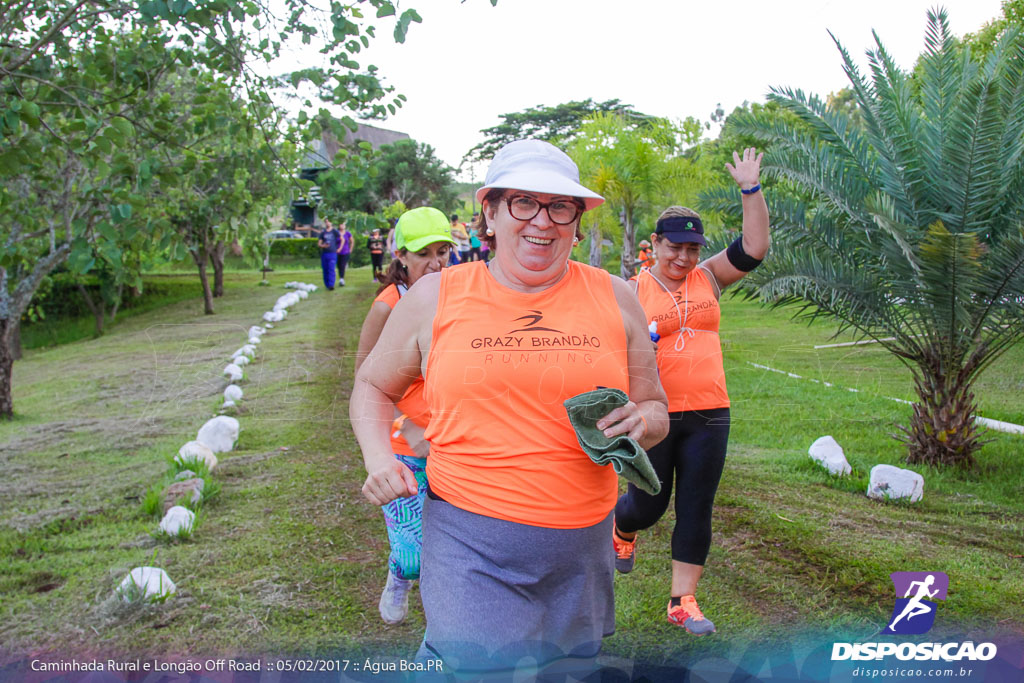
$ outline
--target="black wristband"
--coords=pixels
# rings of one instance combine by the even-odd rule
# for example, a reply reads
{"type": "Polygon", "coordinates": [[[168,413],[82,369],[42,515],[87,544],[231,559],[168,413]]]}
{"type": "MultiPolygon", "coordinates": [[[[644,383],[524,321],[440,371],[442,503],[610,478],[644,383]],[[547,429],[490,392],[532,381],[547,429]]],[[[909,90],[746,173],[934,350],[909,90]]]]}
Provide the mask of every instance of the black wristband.
{"type": "Polygon", "coordinates": [[[762,259],[755,258],[745,253],[742,246],[742,236],[737,238],[726,248],[726,256],[730,263],[738,270],[744,272],[748,272],[752,271],[762,263],[762,259]]]}

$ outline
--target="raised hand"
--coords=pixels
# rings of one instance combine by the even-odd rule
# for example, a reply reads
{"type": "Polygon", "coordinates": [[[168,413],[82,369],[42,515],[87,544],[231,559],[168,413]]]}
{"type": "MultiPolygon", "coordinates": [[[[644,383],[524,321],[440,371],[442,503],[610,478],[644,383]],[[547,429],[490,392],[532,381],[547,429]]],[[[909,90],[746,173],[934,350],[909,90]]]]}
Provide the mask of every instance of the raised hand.
{"type": "Polygon", "coordinates": [[[760,164],[764,153],[757,153],[755,147],[744,148],[741,159],[740,153],[733,152],[734,164],[727,163],[724,165],[741,189],[747,190],[759,184],[760,164]]]}

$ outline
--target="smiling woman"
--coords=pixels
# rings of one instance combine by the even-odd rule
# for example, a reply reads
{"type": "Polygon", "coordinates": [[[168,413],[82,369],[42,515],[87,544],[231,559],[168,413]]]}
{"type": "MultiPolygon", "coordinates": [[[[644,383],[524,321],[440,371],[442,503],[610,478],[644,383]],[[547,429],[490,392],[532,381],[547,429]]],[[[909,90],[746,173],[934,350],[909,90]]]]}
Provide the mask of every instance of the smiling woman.
{"type": "Polygon", "coordinates": [[[424,508],[421,592],[427,624],[420,657],[445,659],[446,670],[497,671],[512,669],[525,656],[542,666],[569,658],[585,669],[599,652],[603,637],[614,632],[613,569],[607,546],[617,489],[615,471],[595,464],[581,449],[562,403],[567,399],[600,386],[625,390],[631,401],[603,417],[597,425],[609,437],[626,434],[648,447],[660,441],[667,429],[667,414],[642,311],[627,284],[604,271],[568,261],[581,214],[604,200],[580,184],[577,167],[563,152],[546,143],[534,140],[513,142],[499,150],[477,195],[483,205],[478,230],[496,251],[492,263],[472,262],[424,276],[397,305],[360,372],[350,404],[352,423],[363,450],[368,475],[363,492],[378,505],[418,493],[416,478],[394,460],[386,444],[392,404],[422,369],[431,419],[425,435],[430,444],[427,471],[430,487],[424,508]]]}
{"type": "Polygon", "coordinates": [[[741,279],[761,262],[769,247],[769,215],[759,181],[761,157],[750,147],[726,166],[739,187],[743,206],[743,235],[727,248],[700,263],[701,250],[706,244],[701,216],[689,208],[674,206],[662,211],[652,235],[656,262],[631,281],[653,332],[656,328],[658,371],[669,401],[670,430],[667,438],[648,452],[662,485],[658,495],[651,495],[631,484],[616,505],[613,544],[617,571],[627,573],[633,569],[636,556],[636,532],[654,525],[666,511],[672,496],[673,479],[677,488],[675,499],[676,523],[672,538],[672,580],[666,618],[697,636],[714,632],[715,626],[699,609],[694,593],[710,548],[713,503],[725,462],[730,420],[719,332],[720,309],[718,303],[721,289],[741,279]]]}

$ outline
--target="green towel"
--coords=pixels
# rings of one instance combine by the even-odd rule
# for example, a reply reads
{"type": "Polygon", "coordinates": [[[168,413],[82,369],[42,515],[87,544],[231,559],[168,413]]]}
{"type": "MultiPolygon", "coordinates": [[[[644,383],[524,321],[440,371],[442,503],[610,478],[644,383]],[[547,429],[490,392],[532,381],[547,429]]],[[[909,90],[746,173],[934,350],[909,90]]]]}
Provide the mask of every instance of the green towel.
{"type": "Polygon", "coordinates": [[[569,398],[564,404],[580,445],[590,458],[598,465],[612,465],[615,471],[642,490],[652,495],[660,493],[661,484],[643,448],[633,439],[625,435],[608,438],[595,424],[614,409],[626,404],[630,400],[622,390],[610,388],[600,388],[569,398]]]}

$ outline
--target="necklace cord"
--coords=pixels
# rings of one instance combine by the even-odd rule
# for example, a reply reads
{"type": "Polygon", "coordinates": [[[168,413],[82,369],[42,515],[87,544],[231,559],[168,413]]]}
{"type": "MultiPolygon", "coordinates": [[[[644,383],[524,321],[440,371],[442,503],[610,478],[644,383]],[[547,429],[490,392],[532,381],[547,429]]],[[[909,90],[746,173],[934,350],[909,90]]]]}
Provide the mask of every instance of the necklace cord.
{"type": "MultiPolygon", "coordinates": [[[[641,271],[646,273],[657,282],[670,298],[675,308],[677,315],[677,320],[681,320],[680,331],[674,344],[674,350],[677,352],[682,351],[685,347],[687,336],[691,338],[695,336],[696,330],[688,327],[686,323],[688,315],[688,307],[684,306],[683,312],[680,314],[678,303],[675,296],[659,278],[648,268],[641,271]]],[[[684,281],[684,299],[688,302],[688,292],[689,276],[684,281]]]]}

